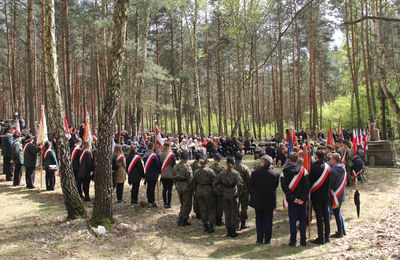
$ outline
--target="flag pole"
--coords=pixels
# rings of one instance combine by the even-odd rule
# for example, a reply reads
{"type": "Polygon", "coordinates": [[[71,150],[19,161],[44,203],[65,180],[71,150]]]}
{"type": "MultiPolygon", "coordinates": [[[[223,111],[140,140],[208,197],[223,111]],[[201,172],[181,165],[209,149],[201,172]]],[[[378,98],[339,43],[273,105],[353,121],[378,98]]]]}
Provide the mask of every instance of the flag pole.
{"type": "MultiPolygon", "coordinates": [[[[157,152],[157,145],[158,147],[157,138],[157,120],[153,120],[155,121],[154,128],[154,134],[155,148],[155,152],[158,157],[157,152]]],[[[160,206],[160,200],[159,183],[159,178],[157,175],[157,193],[158,203],[160,206]]]]}
{"type": "Polygon", "coordinates": [[[43,149],[41,149],[40,161],[40,165],[41,179],[41,190],[43,186],[43,166],[42,168],[43,164],[43,149]]]}

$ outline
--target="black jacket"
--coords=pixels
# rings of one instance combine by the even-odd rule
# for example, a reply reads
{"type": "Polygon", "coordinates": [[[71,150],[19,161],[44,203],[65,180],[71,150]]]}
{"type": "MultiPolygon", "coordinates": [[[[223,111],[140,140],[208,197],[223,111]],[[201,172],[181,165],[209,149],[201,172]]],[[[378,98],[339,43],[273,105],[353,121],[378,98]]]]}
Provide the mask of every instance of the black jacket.
{"type": "Polygon", "coordinates": [[[128,176],[128,183],[131,184],[136,183],[141,181],[141,179],[145,177],[144,170],[144,166],[140,157],[139,160],[138,160],[131,171],[132,172],[128,172],[129,170],[130,163],[131,163],[136,154],[134,153],[129,153],[126,157],[126,164],[128,176]]]}
{"type": "MultiPolygon", "coordinates": [[[[161,170],[161,165],[159,157],[156,155],[151,162],[146,173],[145,174],[145,180],[157,180],[161,170]]],[[[155,152],[151,151],[147,151],[144,156],[143,159],[144,163],[146,163],[148,158],[155,152]]]]}
{"type": "MultiPolygon", "coordinates": [[[[327,177],[321,186],[315,191],[311,193],[311,200],[314,201],[327,201],[327,203],[330,199],[331,179],[331,177],[329,173],[327,177]]],[[[325,169],[325,167],[329,164],[325,164],[325,163],[320,161],[316,161],[316,162],[312,164],[310,171],[309,178],[310,186],[310,190],[315,182],[319,179],[325,169]]]]}
{"type": "Polygon", "coordinates": [[[276,208],[276,190],[279,184],[279,173],[272,169],[264,166],[259,168],[253,172],[251,176],[250,181],[251,202],[255,209],[264,211],[268,210],[272,210],[276,208]]]}
{"type": "Polygon", "coordinates": [[[79,177],[83,179],[86,178],[90,178],[90,172],[94,170],[93,157],[91,152],[89,151],[88,151],[82,156],[82,152],[83,154],[84,150],[82,150],[79,158],[83,157],[82,158],[82,160],[80,160],[79,173],[79,177]]]}
{"type": "Polygon", "coordinates": [[[79,170],[79,161],[81,153],[81,149],[79,147],[75,154],[74,158],[72,158],[75,147],[73,147],[73,149],[71,151],[71,161],[72,167],[74,172],[78,172],[79,170]]]}
{"type": "Polygon", "coordinates": [[[302,168],[300,165],[296,164],[288,164],[283,170],[283,176],[281,179],[281,186],[284,193],[286,194],[288,203],[289,202],[293,202],[297,197],[297,199],[301,199],[303,201],[307,201],[308,199],[309,187],[309,182],[308,175],[306,175],[306,171],[305,170],[302,177],[299,181],[296,187],[293,191],[290,190],[289,185],[292,180],[296,174],[297,175],[300,172],[302,168]]]}

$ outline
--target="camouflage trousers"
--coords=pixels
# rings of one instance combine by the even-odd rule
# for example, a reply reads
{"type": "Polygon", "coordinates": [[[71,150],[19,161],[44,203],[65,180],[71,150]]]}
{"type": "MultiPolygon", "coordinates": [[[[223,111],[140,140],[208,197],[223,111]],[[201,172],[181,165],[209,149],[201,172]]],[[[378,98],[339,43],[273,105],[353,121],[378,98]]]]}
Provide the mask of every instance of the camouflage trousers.
{"type": "Polygon", "coordinates": [[[225,223],[226,228],[238,228],[239,224],[238,219],[239,221],[239,217],[238,204],[237,199],[231,198],[224,198],[223,203],[224,207],[225,223]]]}
{"type": "Polygon", "coordinates": [[[192,191],[190,190],[186,190],[188,191],[178,191],[178,194],[181,206],[180,207],[179,217],[180,217],[185,220],[186,219],[188,219],[192,208],[192,191]]]}
{"type": "Polygon", "coordinates": [[[247,213],[248,205],[250,194],[247,192],[245,193],[240,194],[239,199],[240,215],[240,219],[243,221],[247,219],[248,217],[247,213]]]}
{"type": "Polygon", "coordinates": [[[199,209],[200,209],[201,219],[203,223],[214,224],[215,222],[215,212],[216,210],[215,195],[211,193],[199,193],[201,194],[197,194],[197,198],[199,209]]]}

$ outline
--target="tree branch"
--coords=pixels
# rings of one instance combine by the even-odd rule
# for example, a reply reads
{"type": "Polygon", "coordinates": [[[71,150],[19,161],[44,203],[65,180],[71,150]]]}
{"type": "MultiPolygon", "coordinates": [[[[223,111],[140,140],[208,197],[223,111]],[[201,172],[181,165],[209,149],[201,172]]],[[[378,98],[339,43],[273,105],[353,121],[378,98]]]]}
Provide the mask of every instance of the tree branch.
{"type": "Polygon", "coordinates": [[[400,18],[383,17],[379,16],[364,16],[356,20],[352,21],[345,21],[344,24],[356,24],[368,19],[371,20],[381,20],[391,22],[400,22],[400,18]]]}

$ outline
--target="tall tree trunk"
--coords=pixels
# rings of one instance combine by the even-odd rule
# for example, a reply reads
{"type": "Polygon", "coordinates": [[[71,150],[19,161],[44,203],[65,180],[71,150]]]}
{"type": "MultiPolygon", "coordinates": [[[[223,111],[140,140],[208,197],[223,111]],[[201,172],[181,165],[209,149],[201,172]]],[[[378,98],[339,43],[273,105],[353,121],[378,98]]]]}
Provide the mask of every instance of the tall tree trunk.
{"type": "Polygon", "coordinates": [[[278,123],[278,140],[282,140],[284,138],[283,119],[283,63],[282,58],[283,60],[282,52],[281,31],[281,16],[280,18],[281,12],[281,6],[282,4],[280,0],[279,2],[278,15],[278,27],[279,55],[279,102],[278,123]]]}
{"type": "Polygon", "coordinates": [[[59,85],[55,35],[55,19],[54,0],[44,0],[45,20],[45,53],[47,70],[46,77],[47,87],[48,85],[50,112],[50,121],[54,122],[56,135],[58,156],[60,161],[61,181],[61,185],[63,193],[64,201],[68,214],[68,219],[73,219],[87,216],[86,212],[77,190],[73,173],[70,161],[69,144],[66,135],[64,120],[64,108],[61,95],[61,90],[59,85]]]}
{"type": "Polygon", "coordinates": [[[67,102],[66,107],[67,108],[66,113],[68,119],[72,121],[74,117],[74,110],[72,106],[72,93],[71,78],[70,45],[70,34],[68,16],[68,0],[63,0],[62,3],[63,28],[63,50],[65,61],[65,70],[64,74],[65,78],[65,93],[67,102]]]}
{"type": "Polygon", "coordinates": [[[27,32],[27,40],[26,44],[27,48],[27,65],[26,63],[27,69],[27,92],[26,99],[28,99],[28,109],[27,114],[29,110],[29,127],[34,135],[36,135],[36,129],[34,121],[35,121],[35,106],[33,98],[34,96],[33,82],[32,67],[32,45],[31,47],[32,42],[31,38],[32,32],[32,24],[33,12],[34,0],[29,0],[28,3],[28,9],[27,32]]]}
{"type": "Polygon", "coordinates": [[[14,101],[14,96],[13,91],[14,89],[12,77],[11,62],[11,54],[10,31],[9,33],[10,30],[8,22],[7,2],[7,1],[8,0],[4,0],[4,4],[5,22],[6,26],[7,44],[7,59],[8,77],[10,94],[11,106],[13,110],[15,106],[14,101]]]}
{"type": "MultiPolygon", "coordinates": [[[[221,56],[221,24],[220,17],[221,15],[219,7],[219,0],[217,0],[217,9],[216,13],[217,25],[217,83],[218,107],[218,136],[222,136],[223,132],[222,129],[223,103],[223,94],[222,87],[221,56]]],[[[226,116],[224,116],[225,121],[227,120],[226,116]]]]}
{"type": "Polygon", "coordinates": [[[205,17],[206,28],[205,37],[205,46],[206,66],[206,76],[207,96],[207,105],[208,125],[208,134],[211,134],[211,92],[209,72],[209,60],[208,41],[208,33],[209,29],[208,24],[208,9],[207,11],[208,5],[207,0],[206,0],[205,17]]]}
{"type": "Polygon", "coordinates": [[[99,126],[98,136],[99,136],[97,159],[97,163],[95,173],[95,198],[91,223],[93,225],[101,224],[108,225],[113,221],[112,194],[112,171],[110,162],[112,154],[112,146],[113,124],[120,99],[121,83],[121,74],[123,63],[123,45],[124,47],[129,5],[130,0],[115,0],[113,19],[114,23],[111,52],[110,55],[109,72],[107,85],[103,109],[100,114],[99,122],[103,122],[99,126]]]}

